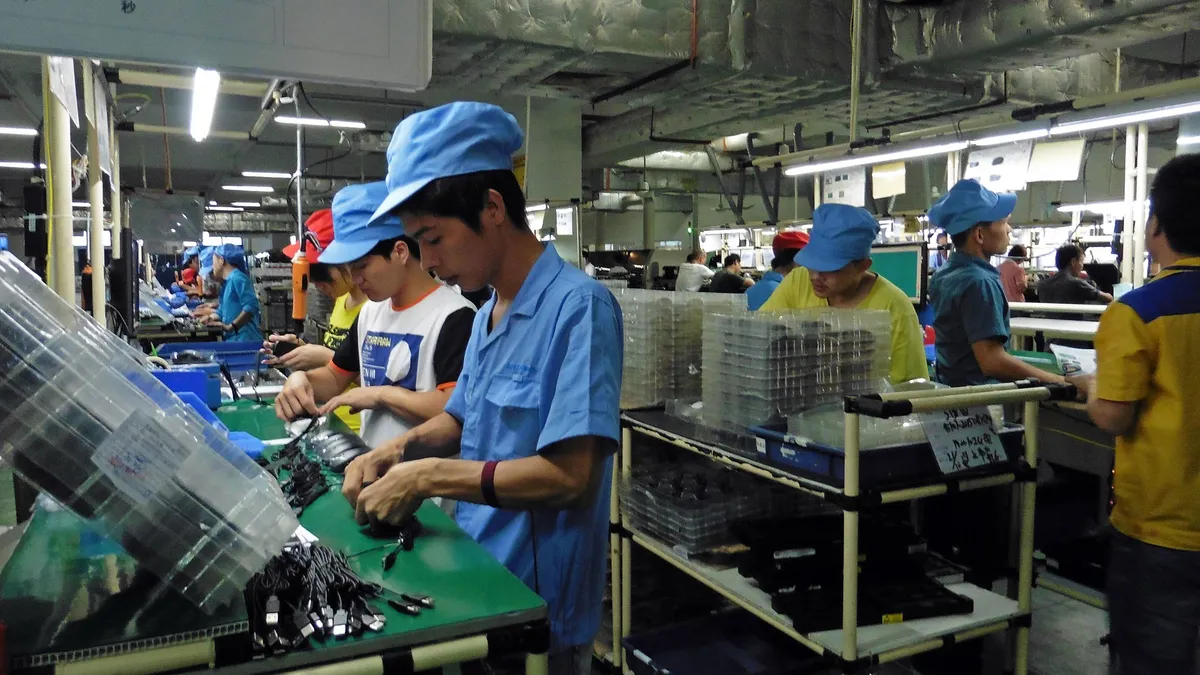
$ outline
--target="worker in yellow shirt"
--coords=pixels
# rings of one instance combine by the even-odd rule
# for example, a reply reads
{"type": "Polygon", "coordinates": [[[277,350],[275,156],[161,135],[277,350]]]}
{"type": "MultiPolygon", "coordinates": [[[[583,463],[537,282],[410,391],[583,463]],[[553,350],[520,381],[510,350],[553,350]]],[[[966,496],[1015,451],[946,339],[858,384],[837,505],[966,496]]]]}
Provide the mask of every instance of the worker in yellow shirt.
{"type": "Polygon", "coordinates": [[[1107,597],[1112,639],[1122,674],[1182,675],[1200,672],[1196,649],[1200,630],[1200,441],[1200,417],[1193,406],[1200,396],[1200,229],[1196,227],[1195,202],[1200,190],[1200,155],[1183,155],[1168,162],[1157,172],[1150,194],[1151,214],[1146,225],[1145,248],[1163,269],[1151,282],[1120,297],[1102,314],[1095,340],[1097,369],[1088,404],[1089,415],[1098,427],[1116,436],[1111,556],[1107,574],[1107,597]]]}
{"type": "Polygon", "coordinates": [[[929,377],[921,328],[914,307],[905,293],[885,278],[871,271],[870,249],[879,232],[879,225],[872,214],[861,208],[838,204],[824,204],[814,211],[809,243],[794,257],[798,267],[790,272],[767,301],[760,307],[760,311],[830,307],[850,309],[876,309],[888,311],[891,317],[891,355],[889,379],[893,384],[929,377]]]}

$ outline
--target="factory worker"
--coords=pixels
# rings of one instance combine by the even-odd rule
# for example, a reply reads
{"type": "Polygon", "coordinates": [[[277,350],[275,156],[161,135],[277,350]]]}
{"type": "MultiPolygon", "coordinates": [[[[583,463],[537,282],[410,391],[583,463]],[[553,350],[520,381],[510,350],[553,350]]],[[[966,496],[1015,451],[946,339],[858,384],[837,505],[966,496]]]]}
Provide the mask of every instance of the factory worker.
{"type": "Polygon", "coordinates": [[[1009,354],[1005,349],[1010,336],[1010,312],[999,272],[990,262],[991,256],[1004,254],[1008,248],[1011,230],[1009,218],[1018,200],[1014,194],[996,194],[973,179],[958,181],[929,211],[929,220],[951,237],[953,251],[945,266],[933,276],[930,287],[930,299],[933,306],[937,356],[936,379],[951,386],[965,386],[1032,378],[1048,381],[1063,381],[1063,377],[1050,374],[1009,354]]]}
{"type": "Polygon", "coordinates": [[[794,256],[798,269],[792,270],[760,309],[766,311],[828,307],[851,309],[876,309],[889,311],[891,321],[891,351],[889,381],[894,384],[929,377],[922,331],[911,300],[889,280],[871,271],[871,247],[879,232],[879,225],[872,214],[862,208],[838,204],[824,204],[815,209],[808,244],[794,256]]]}
{"type": "Polygon", "coordinates": [[[184,263],[177,274],[177,282],[181,290],[190,294],[194,294],[198,293],[197,277],[200,266],[199,257],[200,248],[197,246],[186,248],[182,255],[184,263]]]}
{"type": "Polygon", "coordinates": [[[458,385],[442,413],[388,445],[355,460],[347,470],[342,489],[360,521],[403,522],[424,498],[439,496],[458,500],[457,523],[548,603],[551,633],[550,674],[590,673],[592,644],[600,622],[605,570],[612,455],[620,439],[619,413],[623,340],[622,317],[612,293],[538,241],[527,225],[523,192],[512,170],[512,155],[522,146],[523,134],[515,118],[495,105],[459,102],[410,115],[399,124],[387,154],[389,196],[376,213],[376,218],[403,217],[405,231],[421,243],[425,268],[469,291],[490,284],[496,291],[476,317],[458,385]],[[407,449],[440,450],[440,457],[403,461],[407,449]],[[461,459],[443,459],[461,452],[461,459]]]}
{"type": "Polygon", "coordinates": [[[367,224],[389,192],[383,182],[346,186],[335,195],[332,206],[333,240],[317,257],[321,264],[343,266],[367,298],[350,330],[330,360],[320,367],[290,375],[276,401],[277,416],[288,421],[305,414],[325,414],[343,406],[361,412],[361,437],[371,447],[381,447],[417,425],[441,413],[458,381],[475,312],[470,302],[426,273],[421,266],[422,251],[414,239],[405,235],[400,218],[392,216],[367,224]],[[360,387],[347,388],[356,381],[360,387]]]}
{"type": "Polygon", "coordinates": [[[244,251],[240,245],[222,244],[212,252],[212,275],[222,281],[221,295],[215,314],[210,317],[210,322],[217,323],[225,328],[225,341],[250,342],[262,342],[261,321],[259,302],[247,271],[244,251]]]}
{"type": "Polygon", "coordinates": [[[773,258],[771,264],[772,270],[766,273],[759,282],[745,291],[749,311],[754,311],[760,308],[780,285],[788,274],[796,267],[795,256],[809,241],[809,234],[799,231],[785,231],[776,235],[772,241],[773,258]]]}
{"type": "Polygon", "coordinates": [[[220,282],[213,277],[213,258],[215,247],[202,247],[197,255],[199,266],[197,274],[198,295],[209,300],[199,306],[192,312],[197,319],[203,319],[213,314],[217,306],[220,295],[220,282]]]}
{"type": "MultiPolygon", "coordinates": [[[[305,257],[310,263],[309,278],[318,291],[335,301],[327,322],[328,326],[320,344],[309,344],[295,334],[271,334],[263,346],[268,356],[267,365],[293,370],[310,371],[329,364],[340,346],[351,332],[361,308],[368,297],[354,282],[350,274],[343,266],[321,262],[321,253],[331,245],[334,237],[334,223],[331,209],[323,209],[313,212],[305,222],[305,257]],[[278,358],[274,356],[275,346],[281,343],[289,343],[297,346],[278,358]]],[[[360,413],[347,406],[335,408],[335,413],[355,434],[360,431],[360,413]]],[[[300,251],[300,241],[283,248],[283,253],[291,260],[300,251]]],[[[350,389],[358,385],[350,383],[350,389]]]]}

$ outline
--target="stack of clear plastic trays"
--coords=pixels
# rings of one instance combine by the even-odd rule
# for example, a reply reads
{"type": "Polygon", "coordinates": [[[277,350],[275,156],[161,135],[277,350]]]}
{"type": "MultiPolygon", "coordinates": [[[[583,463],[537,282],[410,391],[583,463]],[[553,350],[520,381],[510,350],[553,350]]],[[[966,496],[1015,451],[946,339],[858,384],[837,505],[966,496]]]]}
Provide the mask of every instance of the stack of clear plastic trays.
{"type": "Polygon", "coordinates": [[[11,254],[0,251],[0,454],[16,471],[118,543],[143,566],[203,610],[211,612],[239,594],[246,583],[283,545],[299,524],[272,478],[149,373],[144,356],[57,296],[11,254]]]}
{"type": "Polygon", "coordinates": [[[705,318],[702,357],[702,392],[705,421],[711,426],[743,427],[785,422],[788,415],[819,405],[839,401],[843,396],[877,391],[879,380],[887,377],[890,354],[890,316],[883,310],[812,309],[781,313],[744,313],[732,315],[710,315],[705,318]]]}

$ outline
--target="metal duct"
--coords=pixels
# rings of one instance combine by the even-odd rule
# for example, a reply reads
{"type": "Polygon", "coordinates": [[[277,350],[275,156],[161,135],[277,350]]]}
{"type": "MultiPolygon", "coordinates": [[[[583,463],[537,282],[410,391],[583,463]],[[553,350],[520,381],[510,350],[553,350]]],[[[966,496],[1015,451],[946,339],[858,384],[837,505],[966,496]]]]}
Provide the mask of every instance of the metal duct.
{"type": "MultiPolygon", "coordinates": [[[[619,162],[619,165],[637,169],[699,171],[707,172],[712,171],[712,166],[706,153],[702,151],[663,150],[646,156],[619,162]]],[[[728,156],[718,156],[718,163],[722,171],[727,171],[733,169],[733,161],[728,156]]]]}
{"type": "Polygon", "coordinates": [[[290,214],[277,214],[250,212],[234,213],[206,212],[203,219],[203,229],[210,233],[295,233],[295,222],[290,214]]]}

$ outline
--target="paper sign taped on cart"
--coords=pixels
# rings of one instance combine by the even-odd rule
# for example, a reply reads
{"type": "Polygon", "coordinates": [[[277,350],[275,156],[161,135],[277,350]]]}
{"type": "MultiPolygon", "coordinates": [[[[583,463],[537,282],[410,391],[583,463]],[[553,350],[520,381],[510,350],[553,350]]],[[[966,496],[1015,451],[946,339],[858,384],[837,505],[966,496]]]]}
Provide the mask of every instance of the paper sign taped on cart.
{"type": "Polygon", "coordinates": [[[993,425],[993,419],[986,406],[968,407],[921,413],[922,424],[942,474],[949,474],[1006,461],[1007,457],[993,425]]]}
{"type": "Polygon", "coordinates": [[[1091,375],[1096,372],[1096,351],[1092,349],[1067,347],[1053,344],[1050,346],[1064,375],[1068,376],[1091,375]]]}

